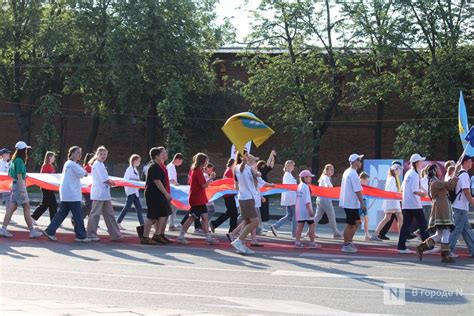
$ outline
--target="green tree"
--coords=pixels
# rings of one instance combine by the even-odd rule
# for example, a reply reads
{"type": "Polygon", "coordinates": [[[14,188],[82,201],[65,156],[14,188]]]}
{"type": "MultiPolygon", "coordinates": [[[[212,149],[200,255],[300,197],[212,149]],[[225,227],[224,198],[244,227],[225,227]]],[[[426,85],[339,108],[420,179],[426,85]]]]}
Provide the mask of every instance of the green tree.
{"type": "Polygon", "coordinates": [[[249,45],[253,47],[267,45],[281,50],[274,52],[250,53],[249,57],[243,59],[243,63],[248,71],[250,78],[242,87],[241,92],[257,112],[263,110],[271,111],[270,119],[276,126],[292,135],[294,148],[289,149],[295,157],[305,158],[309,147],[313,172],[319,170],[319,155],[321,140],[328,128],[331,120],[342,99],[343,74],[346,70],[343,55],[334,48],[334,31],[340,20],[334,21],[336,7],[326,0],[321,4],[311,1],[301,1],[295,2],[263,0],[254,15],[256,23],[253,27],[254,31],[249,38],[249,45]]]}

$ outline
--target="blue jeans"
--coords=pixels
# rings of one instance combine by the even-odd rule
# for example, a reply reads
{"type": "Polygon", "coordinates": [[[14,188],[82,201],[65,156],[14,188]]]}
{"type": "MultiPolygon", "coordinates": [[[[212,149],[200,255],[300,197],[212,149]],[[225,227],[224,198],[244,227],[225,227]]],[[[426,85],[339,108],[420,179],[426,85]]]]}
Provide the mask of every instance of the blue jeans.
{"type": "Polygon", "coordinates": [[[138,220],[141,226],[142,224],[143,226],[144,222],[142,212],[142,207],[139,198],[136,194],[132,194],[127,196],[127,199],[126,204],[119,215],[119,216],[116,222],[120,224],[123,220],[125,216],[130,209],[133,203],[134,207],[135,205],[138,220]]]}
{"type": "Polygon", "coordinates": [[[458,208],[453,208],[453,212],[454,222],[455,227],[454,228],[450,235],[449,242],[450,250],[454,251],[457,241],[462,233],[462,235],[464,240],[471,254],[474,255],[474,242],[472,230],[468,218],[466,210],[456,209],[458,208]]]}
{"type": "Polygon", "coordinates": [[[296,230],[296,222],[295,205],[290,205],[292,206],[286,206],[286,215],[279,220],[273,225],[277,230],[282,226],[288,221],[291,221],[292,223],[292,236],[295,236],[296,230]]]}
{"type": "Polygon", "coordinates": [[[61,202],[61,207],[52,220],[49,226],[45,230],[48,235],[55,236],[56,232],[59,227],[63,222],[71,210],[74,221],[74,227],[76,238],[81,239],[86,238],[86,231],[84,225],[83,215],[83,211],[82,206],[80,201],[76,201],[72,202],[61,202]]]}
{"type": "Polygon", "coordinates": [[[420,233],[422,241],[425,241],[429,236],[427,229],[427,222],[422,208],[418,209],[402,209],[403,217],[403,223],[400,232],[398,244],[398,250],[403,250],[407,249],[406,246],[406,241],[408,236],[410,232],[410,227],[414,219],[416,219],[419,225],[420,233]]]}

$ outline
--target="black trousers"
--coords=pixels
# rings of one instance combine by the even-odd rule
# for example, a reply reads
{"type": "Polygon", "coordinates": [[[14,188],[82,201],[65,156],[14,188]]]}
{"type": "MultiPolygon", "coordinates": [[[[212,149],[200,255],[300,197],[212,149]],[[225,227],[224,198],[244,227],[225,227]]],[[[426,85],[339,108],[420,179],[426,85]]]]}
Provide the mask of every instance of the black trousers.
{"type": "Polygon", "coordinates": [[[265,197],[265,202],[262,202],[261,204],[260,211],[262,222],[266,222],[270,220],[269,207],[269,196],[265,197]]]}
{"type": "Polygon", "coordinates": [[[386,235],[388,232],[394,221],[394,220],[397,221],[397,218],[395,214],[393,212],[390,219],[385,225],[384,225],[379,234],[379,236],[384,237],[386,237],[386,235]]]}
{"type": "Polygon", "coordinates": [[[229,232],[232,232],[237,227],[238,217],[238,212],[234,196],[229,196],[231,197],[224,197],[224,199],[226,207],[226,212],[220,215],[216,220],[212,221],[211,220],[211,224],[214,228],[218,227],[228,219],[229,219],[229,232]]]}
{"type": "Polygon", "coordinates": [[[32,215],[32,219],[38,220],[44,213],[48,208],[49,210],[49,214],[51,222],[57,212],[57,201],[55,196],[55,192],[53,191],[42,189],[43,195],[42,201],[41,203],[36,209],[32,215]]]}
{"type": "Polygon", "coordinates": [[[406,249],[406,242],[407,238],[410,233],[410,228],[412,224],[414,219],[416,219],[418,223],[421,237],[422,241],[425,241],[429,237],[429,233],[427,231],[427,221],[424,214],[423,209],[402,209],[403,217],[403,223],[400,232],[399,240],[397,249],[402,250],[406,249]]]}

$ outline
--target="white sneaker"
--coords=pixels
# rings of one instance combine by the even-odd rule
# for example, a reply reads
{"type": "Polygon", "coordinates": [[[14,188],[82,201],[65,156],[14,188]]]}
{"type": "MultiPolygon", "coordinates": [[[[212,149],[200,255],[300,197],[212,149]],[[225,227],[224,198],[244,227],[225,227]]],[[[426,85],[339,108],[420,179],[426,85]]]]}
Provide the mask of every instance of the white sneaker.
{"type": "Polygon", "coordinates": [[[170,226],[168,230],[171,231],[180,231],[180,229],[178,227],[174,226],[170,226]]]}
{"type": "Polygon", "coordinates": [[[35,238],[43,236],[43,233],[35,228],[34,228],[30,230],[29,238],[35,238]]]}
{"type": "Polygon", "coordinates": [[[318,249],[322,248],[321,244],[319,244],[315,242],[310,242],[309,244],[309,248],[312,249],[318,249]]]}
{"type": "Polygon", "coordinates": [[[246,248],[243,243],[240,239],[236,239],[230,244],[234,247],[238,253],[245,254],[246,252],[245,248],[246,248]]]}
{"type": "Polygon", "coordinates": [[[87,243],[92,241],[91,238],[87,238],[87,237],[82,239],[78,238],[75,238],[75,241],[78,242],[87,243]]]}
{"type": "Polygon", "coordinates": [[[245,252],[243,253],[250,255],[255,254],[255,251],[254,251],[249,248],[245,246],[244,245],[245,252]]]}
{"type": "Polygon", "coordinates": [[[5,228],[0,228],[0,236],[1,236],[5,237],[10,238],[14,236],[5,228]]]}
{"type": "Polygon", "coordinates": [[[118,226],[121,231],[125,231],[126,229],[120,224],[122,223],[118,223],[118,226]]]}
{"type": "Polygon", "coordinates": [[[50,235],[45,231],[43,231],[43,233],[49,240],[53,241],[57,241],[57,239],[54,235],[50,235]]]}
{"type": "Polygon", "coordinates": [[[15,220],[11,219],[9,224],[15,225],[18,224],[15,220]]]}
{"type": "Polygon", "coordinates": [[[32,222],[33,226],[39,226],[36,220],[32,219],[32,222]]]}
{"type": "Polygon", "coordinates": [[[90,237],[91,241],[96,242],[100,241],[100,238],[98,237],[90,237]]]}
{"type": "Polygon", "coordinates": [[[207,244],[211,245],[215,245],[219,243],[218,240],[215,239],[211,237],[208,237],[207,240],[207,244]]]}
{"type": "Polygon", "coordinates": [[[349,245],[344,245],[341,249],[342,252],[354,253],[358,252],[358,249],[354,246],[351,244],[347,244],[349,245]]]}
{"type": "Polygon", "coordinates": [[[187,245],[189,244],[189,241],[184,237],[179,236],[176,238],[176,242],[180,244],[187,245]]]}
{"type": "Polygon", "coordinates": [[[339,232],[337,232],[337,233],[333,235],[333,239],[343,239],[343,235],[339,232]]]}
{"type": "Polygon", "coordinates": [[[433,249],[425,251],[425,254],[439,254],[441,249],[439,246],[435,246],[433,249]]]}
{"type": "Polygon", "coordinates": [[[458,255],[452,251],[451,251],[449,255],[449,257],[454,258],[459,258],[459,255],[458,255]]]}
{"type": "Polygon", "coordinates": [[[401,254],[413,254],[416,252],[414,251],[413,251],[407,248],[407,249],[402,250],[398,250],[398,253],[401,254]]]}
{"type": "Polygon", "coordinates": [[[298,249],[302,249],[304,248],[304,244],[301,242],[296,241],[294,245],[294,248],[298,249]]]}

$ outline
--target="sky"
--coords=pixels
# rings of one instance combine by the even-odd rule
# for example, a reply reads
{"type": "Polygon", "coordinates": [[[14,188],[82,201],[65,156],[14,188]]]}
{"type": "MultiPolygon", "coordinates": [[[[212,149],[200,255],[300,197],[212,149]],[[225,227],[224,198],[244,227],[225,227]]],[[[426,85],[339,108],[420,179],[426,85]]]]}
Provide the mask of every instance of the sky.
{"type": "Polygon", "coordinates": [[[243,42],[244,38],[250,33],[250,25],[252,21],[251,14],[247,11],[250,9],[255,9],[258,5],[260,1],[256,0],[249,0],[247,4],[245,4],[245,0],[220,0],[216,8],[216,12],[218,17],[218,23],[221,23],[225,18],[229,18],[231,22],[236,29],[236,40],[239,42],[243,42]]]}

